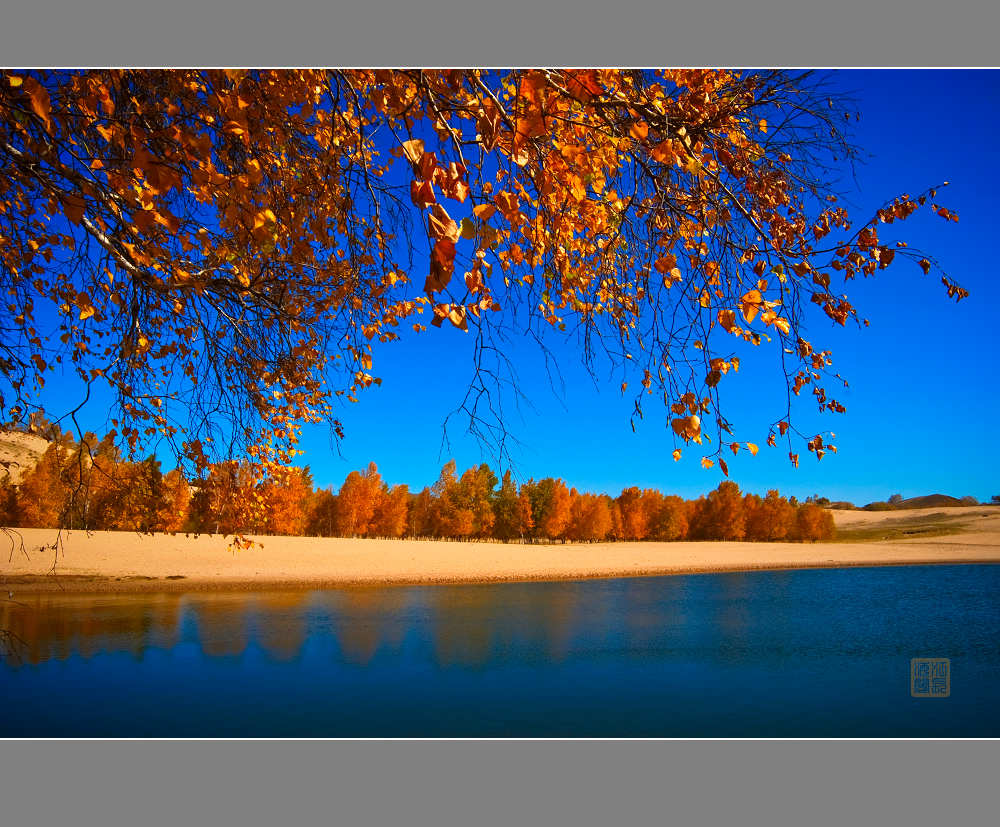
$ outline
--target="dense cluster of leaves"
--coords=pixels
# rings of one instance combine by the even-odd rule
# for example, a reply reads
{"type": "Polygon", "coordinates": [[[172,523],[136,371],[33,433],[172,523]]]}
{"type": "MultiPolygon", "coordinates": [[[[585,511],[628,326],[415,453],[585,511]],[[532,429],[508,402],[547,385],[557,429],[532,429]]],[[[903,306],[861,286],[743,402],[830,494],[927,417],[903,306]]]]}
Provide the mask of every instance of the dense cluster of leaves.
{"type": "MultiPolygon", "coordinates": [[[[756,443],[736,438],[718,391],[728,372],[739,370],[739,348],[771,342],[792,395],[810,389],[821,410],[844,410],[821,384],[832,368],[831,352],[805,335],[810,309],[839,325],[860,320],[840,284],[909,257],[928,273],[934,259],[879,238],[879,225],[905,219],[926,202],[946,220],[956,216],[933,202],[934,192],[897,198],[859,225],[852,222],[825,180],[831,158],[850,158],[842,113],[810,78],[782,72],[569,70],[95,71],[4,71],[0,80],[0,402],[5,420],[27,421],[44,382],[60,364],[71,366],[85,383],[106,382],[115,394],[114,424],[130,451],[158,440],[195,476],[213,463],[245,455],[258,482],[291,462],[302,423],[326,421],[340,434],[333,403],[380,381],[373,371],[377,345],[399,338],[402,325],[447,324],[476,333],[477,370],[463,404],[478,434],[502,435],[503,419],[497,398],[511,330],[541,342],[543,328],[565,332],[590,366],[605,356],[629,372],[639,418],[648,395],[663,400],[679,451],[691,441],[706,448],[702,463],[728,473],[723,450],[757,450],[756,443]]],[[[790,459],[799,461],[792,435],[819,457],[832,448],[821,435],[799,434],[791,423],[790,404],[765,439],[787,438],[790,459]]],[[[944,276],[949,296],[967,293],[944,276]]]]}
{"type": "Polygon", "coordinates": [[[735,482],[727,480],[705,497],[690,501],[651,489],[625,488],[618,497],[579,492],[558,478],[524,481],[519,487],[508,469],[501,482],[486,463],[458,475],[455,461],[447,462],[435,484],[412,495],[405,484],[389,488],[372,462],[364,472],[351,471],[337,493],[324,489],[314,490],[308,470],[292,469],[278,480],[256,481],[248,464],[230,461],[210,465],[203,478],[189,485],[176,468],[163,475],[155,458],[133,463],[121,460],[110,435],[98,441],[92,434],[77,445],[67,433],[52,444],[19,486],[0,480],[0,525],[12,526],[209,533],[393,538],[410,537],[514,541],[723,540],[778,541],[832,539],[834,529],[831,513],[812,503],[797,504],[770,490],[765,498],[740,492],[735,482]]]}

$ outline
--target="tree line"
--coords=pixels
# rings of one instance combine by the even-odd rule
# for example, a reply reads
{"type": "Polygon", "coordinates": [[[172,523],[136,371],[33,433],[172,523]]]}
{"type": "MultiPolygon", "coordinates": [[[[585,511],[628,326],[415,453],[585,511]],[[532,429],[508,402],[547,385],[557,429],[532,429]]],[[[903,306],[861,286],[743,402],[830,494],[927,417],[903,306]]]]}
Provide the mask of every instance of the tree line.
{"type": "Polygon", "coordinates": [[[350,471],[339,490],[315,488],[308,468],[293,467],[280,479],[257,480],[248,464],[234,461],[211,464],[203,478],[189,482],[177,468],[164,473],[155,456],[138,462],[124,460],[110,434],[99,440],[90,433],[78,443],[66,432],[53,441],[35,467],[16,485],[8,478],[0,482],[0,517],[5,525],[20,527],[62,527],[78,529],[339,537],[424,538],[542,542],[727,540],[734,541],[811,541],[832,539],[834,530],[831,512],[812,502],[799,503],[770,489],[764,497],[742,492],[734,481],[726,480],[706,495],[691,501],[650,488],[626,487],[617,497],[577,491],[558,478],[530,479],[518,485],[509,469],[501,480],[485,462],[459,475],[454,460],[445,464],[436,482],[414,494],[406,485],[388,486],[373,462],[363,471],[350,471]]]}

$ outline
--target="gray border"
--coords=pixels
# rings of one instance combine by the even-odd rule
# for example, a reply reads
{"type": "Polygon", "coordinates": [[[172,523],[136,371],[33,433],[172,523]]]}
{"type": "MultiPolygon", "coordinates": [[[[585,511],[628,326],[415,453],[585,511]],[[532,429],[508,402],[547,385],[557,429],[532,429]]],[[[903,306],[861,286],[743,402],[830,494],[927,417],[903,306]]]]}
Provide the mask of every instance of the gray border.
{"type": "MultiPolygon", "coordinates": [[[[629,824],[991,824],[1000,806],[995,779],[996,743],[939,741],[871,742],[118,742],[8,741],[0,745],[0,821],[16,825],[217,824],[629,824]]],[[[513,0],[477,8],[461,0],[399,5],[378,0],[347,6],[330,2],[318,10],[300,2],[162,0],[143,9],[128,0],[37,0],[5,4],[0,29],[0,65],[473,65],[980,66],[995,65],[1000,6],[971,0],[949,2],[825,3],[807,9],[795,0],[748,3],[701,2],[643,8],[646,3],[553,3],[513,0]]]]}
{"type": "Polygon", "coordinates": [[[643,0],[604,2],[561,0],[507,0],[476,4],[460,0],[337,2],[333,0],[159,0],[141,5],[133,0],[37,0],[5,3],[0,34],[0,64],[10,66],[155,65],[300,65],[546,65],[824,66],[989,66],[997,63],[996,32],[1000,30],[1000,6],[980,0],[951,0],[946,4],[922,0],[854,0],[805,4],[799,0],[703,0],[697,3],[666,3],[643,0]]]}
{"type": "Polygon", "coordinates": [[[999,806],[994,743],[937,741],[841,743],[787,742],[557,742],[159,742],[7,742],[0,754],[0,815],[4,823],[20,826],[78,824],[123,825],[320,824],[369,825],[417,824],[504,825],[729,825],[960,824],[964,827],[992,824],[999,806]]]}

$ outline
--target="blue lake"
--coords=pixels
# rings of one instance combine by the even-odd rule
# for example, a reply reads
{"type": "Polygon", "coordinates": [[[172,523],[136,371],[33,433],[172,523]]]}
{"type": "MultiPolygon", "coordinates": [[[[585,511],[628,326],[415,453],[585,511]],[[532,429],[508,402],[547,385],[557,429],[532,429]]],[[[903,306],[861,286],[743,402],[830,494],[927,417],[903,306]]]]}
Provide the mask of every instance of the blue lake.
{"type": "Polygon", "coordinates": [[[647,736],[1000,737],[1000,566],[968,565],[781,571],[545,583],[381,588],[246,594],[34,595],[0,603],[0,627],[24,641],[0,662],[0,736],[147,736],[152,737],[285,736],[647,736]],[[950,695],[930,698],[911,697],[911,657],[950,659],[950,695]]]}

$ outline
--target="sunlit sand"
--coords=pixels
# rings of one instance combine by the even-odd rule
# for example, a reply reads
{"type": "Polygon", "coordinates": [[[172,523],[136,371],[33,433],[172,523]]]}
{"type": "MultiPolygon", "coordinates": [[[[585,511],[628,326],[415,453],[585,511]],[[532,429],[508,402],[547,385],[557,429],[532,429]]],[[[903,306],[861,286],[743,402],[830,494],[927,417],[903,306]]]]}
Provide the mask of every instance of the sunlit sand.
{"type": "MultiPolygon", "coordinates": [[[[286,537],[261,537],[250,550],[233,551],[222,536],[144,535],[122,532],[65,532],[60,553],[38,547],[56,539],[52,529],[21,529],[25,550],[15,544],[5,551],[10,559],[2,564],[0,578],[9,590],[142,591],[233,589],[314,588],[345,585],[457,583],[597,578],[743,570],[905,564],[1000,562],[1000,508],[947,509],[949,517],[962,517],[958,534],[877,542],[783,543],[689,542],[672,543],[514,544],[463,542],[286,537]]],[[[918,512],[847,512],[833,512],[839,528],[913,518],[918,512]]],[[[926,509],[927,515],[941,513],[942,509],[926,509]]]]}

